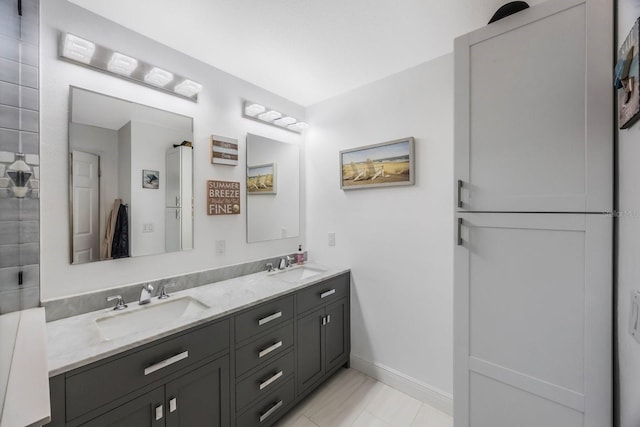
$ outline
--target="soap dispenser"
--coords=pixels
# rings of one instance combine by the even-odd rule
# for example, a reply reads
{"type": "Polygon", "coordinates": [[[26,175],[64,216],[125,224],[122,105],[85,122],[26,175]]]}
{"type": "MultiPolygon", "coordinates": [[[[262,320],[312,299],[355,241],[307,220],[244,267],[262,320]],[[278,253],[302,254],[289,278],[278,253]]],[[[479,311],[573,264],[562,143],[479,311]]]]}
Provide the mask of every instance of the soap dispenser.
{"type": "Polygon", "coordinates": [[[298,265],[302,265],[304,262],[304,253],[303,253],[301,245],[299,245],[299,247],[298,251],[296,255],[296,264],[298,265]]]}

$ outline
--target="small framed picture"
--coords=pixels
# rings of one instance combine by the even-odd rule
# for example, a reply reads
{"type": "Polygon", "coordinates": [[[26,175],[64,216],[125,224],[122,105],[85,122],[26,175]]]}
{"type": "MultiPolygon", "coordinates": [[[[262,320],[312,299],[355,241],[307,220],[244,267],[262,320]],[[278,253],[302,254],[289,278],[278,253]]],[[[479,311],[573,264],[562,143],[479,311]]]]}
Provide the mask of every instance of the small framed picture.
{"type": "Polygon", "coordinates": [[[211,148],[210,156],[212,164],[221,164],[234,166],[238,164],[238,143],[237,139],[229,138],[221,136],[212,135],[210,136],[211,148]]]}
{"type": "Polygon", "coordinates": [[[272,163],[247,167],[247,193],[251,195],[256,194],[277,194],[277,187],[276,164],[272,163]]]}
{"type": "Polygon", "coordinates": [[[151,170],[142,170],[142,187],[149,189],[159,189],[159,171],[151,170]]]}
{"type": "Polygon", "coordinates": [[[629,34],[621,46],[618,52],[618,59],[614,73],[615,75],[615,86],[618,90],[618,103],[619,129],[625,129],[630,128],[640,117],[640,57],[639,53],[640,47],[640,17],[635,23],[629,34]]]}
{"type": "Polygon", "coordinates": [[[341,189],[346,190],[393,186],[414,185],[414,137],[407,138],[346,150],[340,151],[340,163],[341,189]]]}

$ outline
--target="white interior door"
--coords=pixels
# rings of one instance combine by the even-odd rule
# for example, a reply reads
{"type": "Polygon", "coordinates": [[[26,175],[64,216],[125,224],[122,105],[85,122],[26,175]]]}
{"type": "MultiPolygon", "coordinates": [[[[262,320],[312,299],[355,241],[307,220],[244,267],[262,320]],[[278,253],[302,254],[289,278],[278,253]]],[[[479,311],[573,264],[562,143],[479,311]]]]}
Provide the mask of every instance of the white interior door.
{"type": "Polygon", "coordinates": [[[82,263],[96,261],[100,259],[100,239],[99,190],[100,185],[99,168],[99,155],[73,150],[72,155],[72,180],[73,202],[73,263],[82,263]]]}
{"type": "Polygon", "coordinates": [[[457,39],[455,43],[455,174],[458,181],[458,208],[470,211],[546,212],[609,212],[612,208],[613,106],[610,86],[613,26],[612,14],[613,6],[611,0],[555,0],[531,8],[457,39]]]}
{"type": "Polygon", "coordinates": [[[455,355],[454,384],[455,427],[605,427],[611,425],[611,236],[612,218],[603,215],[583,214],[524,214],[460,213],[458,217],[459,243],[455,249],[454,306],[455,355]]]}

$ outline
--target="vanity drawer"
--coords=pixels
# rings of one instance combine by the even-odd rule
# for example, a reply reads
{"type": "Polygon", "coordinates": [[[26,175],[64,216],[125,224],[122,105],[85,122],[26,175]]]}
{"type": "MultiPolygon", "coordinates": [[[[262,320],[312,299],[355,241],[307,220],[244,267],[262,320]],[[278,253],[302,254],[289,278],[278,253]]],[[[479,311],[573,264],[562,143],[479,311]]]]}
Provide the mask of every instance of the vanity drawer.
{"type": "Polygon", "coordinates": [[[296,293],[297,313],[300,314],[315,308],[322,304],[335,301],[349,294],[350,280],[350,273],[346,273],[327,280],[296,293]]]}
{"type": "Polygon", "coordinates": [[[237,418],[236,427],[246,427],[265,426],[272,425],[274,421],[281,417],[287,411],[294,400],[294,382],[291,378],[287,383],[280,388],[273,391],[269,396],[252,406],[245,412],[237,418]]]}
{"type": "Polygon", "coordinates": [[[264,303],[258,307],[248,311],[235,317],[235,341],[236,343],[267,330],[274,326],[282,324],[293,317],[293,295],[276,301],[264,303]]]}
{"type": "Polygon", "coordinates": [[[293,345],[294,338],[293,329],[293,323],[289,322],[288,324],[272,332],[265,334],[237,350],[235,359],[236,363],[236,377],[238,377],[266,360],[269,360],[278,355],[282,354],[293,345]]]}
{"type": "Polygon", "coordinates": [[[280,386],[283,382],[287,381],[289,376],[293,374],[294,370],[294,352],[290,351],[289,353],[267,365],[238,383],[236,387],[236,409],[241,410],[253,401],[261,398],[280,386]]]}
{"type": "Polygon", "coordinates": [[[120,357],[116,356],[103,363],[99,362],[66,375],[66,412],[68,421],[125,395],[207,357],[229,349],[229,320],[224,320],[175,337],[162,340],[157,344],[138,351],[128,353],[120,357]]]}

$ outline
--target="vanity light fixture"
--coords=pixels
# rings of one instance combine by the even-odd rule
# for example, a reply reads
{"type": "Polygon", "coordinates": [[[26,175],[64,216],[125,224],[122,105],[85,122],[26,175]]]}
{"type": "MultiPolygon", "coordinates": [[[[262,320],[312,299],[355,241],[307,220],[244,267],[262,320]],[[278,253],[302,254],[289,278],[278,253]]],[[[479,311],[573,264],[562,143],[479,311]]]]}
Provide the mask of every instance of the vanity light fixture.
{"type": "Polygon", "coordinates": [[[257,116],[260,120],[268,122],[272,122],[276,119],[280,118],[283,115],[279,112],[274,110],[270,110],[257,116]]]}
{"type": "Polygon", "coordinates": [[[250,119],[275,126],[279,128],[289,130],[298,133],[302,133],[303,130],[310,126],[304,122],[298,122],[296,118],[288,115],[284,115],[278,111],[267,107],[261,104],[246,100],[243,103],[243,116],[250,119]]]}
{"type": "Polygon", "coordinates": [[[68,33],[63,36],[63,44],[62,55],[70,59],[86,64],[90,63],[96,50],[96,46],[94,43],[74,35],[68,33]]]}
{"type": "Polygon", "coordinates": [[[174,75],[171,73],[157,67],[153,67],[144,77],[144,81],[148,83],[152,84],[156,86],[163,87],[165,86],[174,79],[174,75]]]}
{"type": "Polygon", "coordinates": [[[185,77],[100,45],[88,40],[70,33],[61,33],[59,43],[59,58],[83,66],[105,72],[118,77],[131,81],[186,99],[197,102],[199,94],[203,88],[201,84],[185,77]]]}
{"type": "Polygon", "coordinates": [[[135,59],[117,52],[114,52],[109,61],[107,68],[111,72],[126,76],[130,76],[133,72],[138,66],[138,60],[135,59]]]}

